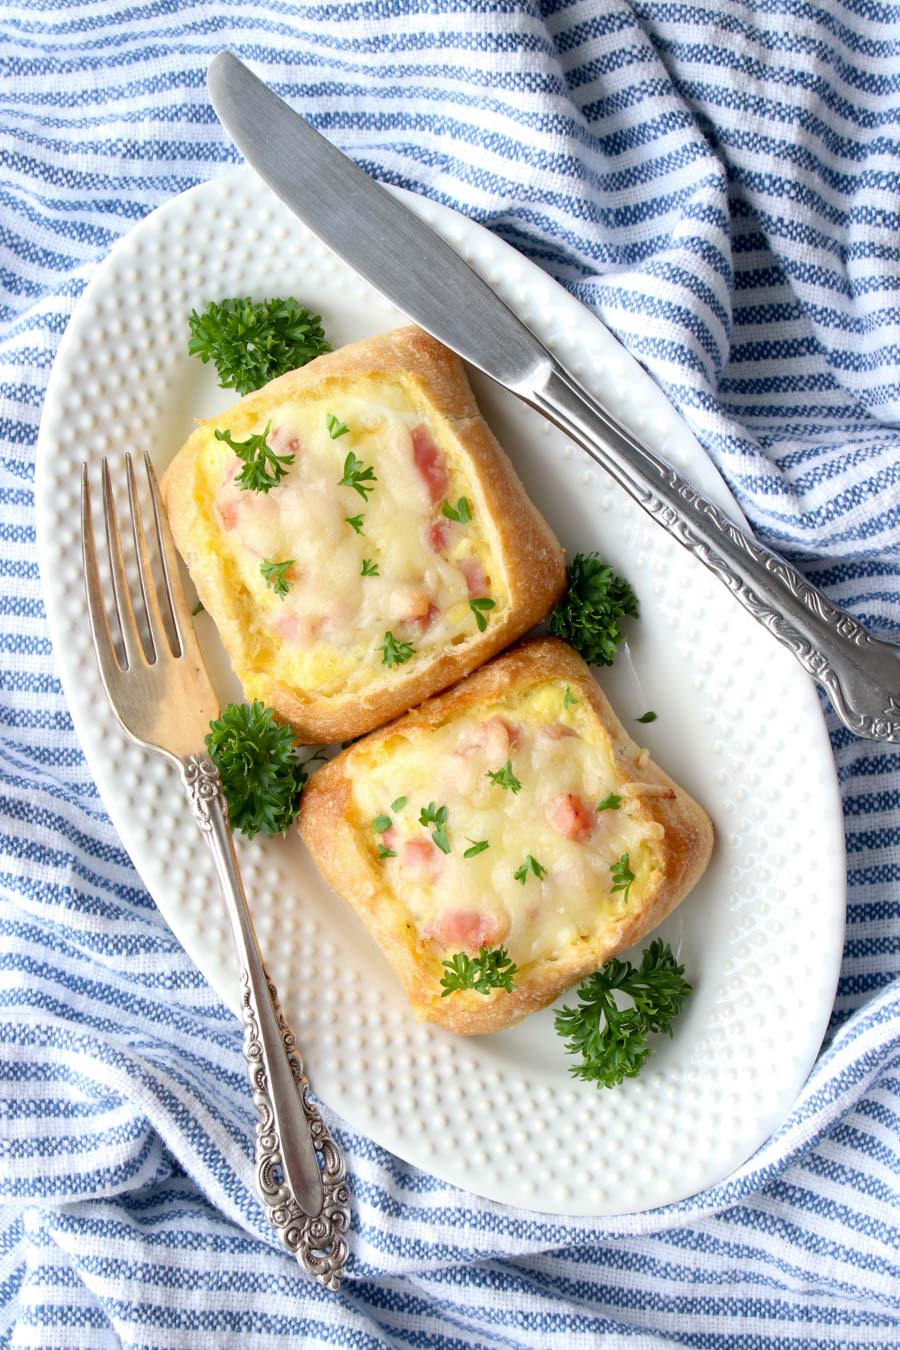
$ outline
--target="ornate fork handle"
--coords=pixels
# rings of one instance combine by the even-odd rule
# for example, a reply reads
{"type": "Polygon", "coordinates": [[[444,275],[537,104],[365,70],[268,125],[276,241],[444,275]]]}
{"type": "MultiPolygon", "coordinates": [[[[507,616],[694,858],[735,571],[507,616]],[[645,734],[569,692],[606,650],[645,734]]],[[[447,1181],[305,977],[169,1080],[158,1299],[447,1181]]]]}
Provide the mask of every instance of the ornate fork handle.
{"type": "Polygon", "coordinates": [[[865,738],[900,742],[900,647],[874,639],[854,617],[833,605],[790,564],[749,537],[662,460],[635,439],[566,372],[557,367],[552,369],[541,391],[529,399],[618,481],[652,517],[715,573],[752,615],[792,652],[811,676],[825,687],[840,718],[851,731],[865,738]]]}
{"type": "Polygon", "coordinates": [[[343,1157],[309,1095],[309,1086],[293,1034],[283,1016],[278,996],[260,955],[241,880],[229,823],[227,806],[216,767],[207,755],[189,755],[180,761],[181,778],[195,818],[211,850],[228,909],[241,966],[241,1002],[244,1027],[244,1050],[254,1101],[258,1110],[256,1165],[258,1189],[269,1220],[302,1267],[330,1289],[337,1290],[348,1253],[345,1235],[349,1225],[349,1194],[343,1157]]]}

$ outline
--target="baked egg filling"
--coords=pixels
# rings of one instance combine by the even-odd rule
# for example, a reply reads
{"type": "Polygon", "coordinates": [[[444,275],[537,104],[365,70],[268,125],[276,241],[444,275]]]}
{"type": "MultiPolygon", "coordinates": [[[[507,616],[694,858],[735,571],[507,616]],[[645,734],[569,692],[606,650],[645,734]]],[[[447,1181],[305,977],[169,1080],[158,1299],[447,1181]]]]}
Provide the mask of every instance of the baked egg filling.
{"type": "MultiPolygon", "coordinates": [[[[658,846],[665,828],[650,817],[640,802],[647,785],[631,783],[617,789],[609,739],[580,693],[558,680],[547,680],[506,700],[452,715],[440,727],[394,734],[371,752],[362,744],[350,752],[347,774],[352,783],[353,820],[394,895],[407,912],[415,946],[431,948],[437,956],[502,944],[517,965],[552,959],[625,917],[659,864],[658,846]]],[[[649,788],[654,795],[674,795],[669,788],[649,788]]]]}
{"type": "Polygon", "coordinates": [[[324,697],[360,688],[401,665],[425,659],[475,636],[509,608],[495,531],[451,426],[428,407],[412,381],[368,375],[352,382],[338,381],[320,397],[272,404],[263,419],[231,438],[238,444],[266,431],[265,443],[277,456],[290,457],[281,480],[266,491],[248,490],[239,483],[245,462],[216,432],[230,432],[227,414],[206,428],[193,486],[200,522],[197,550],[215,555],[223,580],[223,617],[241,625],[248,671],[242,681],[249,700],[264,692],[272,678],[324,697]]]}

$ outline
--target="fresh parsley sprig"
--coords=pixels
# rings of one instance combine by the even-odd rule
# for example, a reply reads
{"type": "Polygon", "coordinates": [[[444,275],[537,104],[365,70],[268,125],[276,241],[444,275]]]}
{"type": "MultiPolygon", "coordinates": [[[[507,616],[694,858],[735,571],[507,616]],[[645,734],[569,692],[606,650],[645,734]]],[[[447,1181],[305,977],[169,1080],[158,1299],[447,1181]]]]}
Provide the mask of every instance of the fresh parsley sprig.
{"type": "Polygon", "coordinates": [[[324,335],[320,318],[291,298],[275,298],[258,302],[246,297],[209,302],[202,314],[193,309],[188,320],[191,336],[188,346],[189,354],[197,357],[205,364],[212,360],[218,373],[220,388],[235,388],[242,396],[250,393],[286,371],[300,367],[331,348],[324,335]]]}
{"type": "Polygon", "coordinates": [[[378,481],[372,466],[364,467],[362,462],[350,451],[344,461],[343,476],[337,485],[353,488],[366,502],[373,489],[373,484],[378,481]]]}
{"type": "Polygon", "coordinates": [[[364,515],[361,513],[355,516],[345,518],[345,523],[351,526],[355,533],[358,534],[362,533],[363,525],[364,515]]]}
{"type": "Polygon", "coordinates": [[[446,832],[448,809],[446,805],[438,807],[433,800],[428,806],[421,809],[419,817],[419,823],[424,826],[433,825],[432,839],[435,844],[443,853],[448,854],[452,851],[446,832]]]}
{"type": "Polygon", "coordinates": [[[610,864],[610,872],[614,883],[611,888],[611,894],[624,891],[623,898],[624,904],[628,905],[631,887],[635,879],[635,874],[630,870],[629,853],[625,851],[618,860],[610,864]]]}
{"type": "Polygon", "coordinates": [[[492,610],[495,606],[495,601],[487,596],[478,598],[470,599],[469,605],[474,615],[477,627],[480,632],[485,632],[487,625],[486,611],[492,610]]]}
{"type": "MultiPolygon", "coordinates": [[[[392,821],[390,817],[386,815],[380,815],[373,819],[372,824],[373,833],[384,835],[383,834],[392,827],[392,821]]],[[[379,860],[384,860],[388,858],[393,858],[397,856],[395,851],[388,847],[383,841],[378,844],[377,856],[379,860]]]]}
{"type": "Polygon", "coordinates": [[[378,577],[380,574],[379,569],[379,565],[370,559],[364,559],[362,563],[361,576],[366,577],[378,577]]]}
{"type": "Polygon", "coordinates": [[[606,797],[599,802],[596,807],[596,812],[618,809],[621,804],[621,796],[611,791],[606,797]]]}
{"type": "Polygon", "coordinates": [[[475,841],[468,837],[471,847],[465,850],[462,855],[464,859],[468,860],[479,855],[490,847],[488,840],[475,841]]]}
{"type": "Polygon", "coordinates": [[[472,520],[470,503],[465,496],[459,498],[455,507],[450,501],[445,500],[442,504],[442,514],[452,521],[459,523],[468,523],[472,520]]]}
{"type": "Polygon", "coordinates": [[[411,643],[397,640],[389,629],[385,634],[384,641],[376,648],[382,651],[383,655],[382,664],[389,667],[405,664],[414,654],[416,650],[411,643]]]}
{"type": "Polygon", "coordinates": [[[581,1063],[569,1067],[573,1076],[601,1087],[614,1087],[629,1077],[637,1075],[651,1053],[648,1034],[661,1032],[671,1036],[673,1023],[692,988],[684,978],[684,966],[677,963],[669,945],[656,938],[643,953],[640,968],[614,958],[578,986],[579,1005],[574,1008],[564,1006],[555,1016],[555,1029],[566,1041],[566,1053],[581,1056],[581,1063]],[[616,991],[632,999],[632,1007],[620,1007],[615,997],[616,991]]]}
{"type": "Polygon", "coordinates": [[[577,553],[567,569],[568,587],[566,594],[553,610],[550,619],[550,632],[570,642],[590,665],[612,665],[619,644],[626,640],[619,623],[624,616],[638,617],[638,601],[629,583],[600,561],[596,553],[577,553]]]}
{"type": "Polygon", "coordinates": [[[229,704],[218,719],[211,721],[205,744],[218,769],[227,801],[232,826],[251,838],[259,832],[272,836],[285,833],[296,816],[301,792],[308,778],[306,766],[298,757],[291,728],[277,723],[272,710],[258,700],[250,704],[229,704]]]}
{"type": "Polygon", "coordinates": [[[538,879],[543,879],[546,875],[546,869],[529,853],[522,864],[514,873],[514,879],[523,885],[526,883],[529,873],[533,875],[538,879]]]}
{"type": "Polygon", "coordinates": [[[510,790],[516,795],[521,789],[522,785],[513,771],[511,760],[509,757],[501,770],[487,772],[486,776],[496,785],[506,790],[510,790]]]}
{"type": "Polygon", "coordinates": [[[446,972],[441,979],[442,998],[457,991],[472,989],[484,995],[488,994],[494,989],[502,989],[510,993],[515,989],[514,978],[518,971],[504,947],[492,948],[482,946],[474,958],[463,952],[456,953],[453,957],[442,962],[446,972]]]}
{"type": "Polygon", "coordinates": [[[294,564],[294,560],[285,560],[280,562],[270,561],[263,561],[260,565],[260,571],[268,587],[278,596],[283,599],[289,592],[293,583],[287,579],[286,573],[294,564]]]}
{"type": "Polygon", "coordinates": [[[215,438],[227,444],[245,464],[234,481],[243,489],[267,493],[273,487],[278,485],[286,475],[288,466],[294,463],[295,457],[292,453],[279,457],[269,445],[266,440],[272,423],[268,422],[263,432],[251,435],[246,441],[236,442],[232,437],[230,430],[215,429],[215,438]]]}
{"type": "Polygon", "coordinates": [[[565,690],[563,701],[563,705],[564,709],[569,707],[578,705],[579,701],[572,693],[569,685],[567,683],[565,690]]]}
{"type": "Polygon", "coordinates": [[[339,418],[332,412],[326,413],[326,427],[331,439],[335,440],[349,432],[349,426],[339,418]]]}

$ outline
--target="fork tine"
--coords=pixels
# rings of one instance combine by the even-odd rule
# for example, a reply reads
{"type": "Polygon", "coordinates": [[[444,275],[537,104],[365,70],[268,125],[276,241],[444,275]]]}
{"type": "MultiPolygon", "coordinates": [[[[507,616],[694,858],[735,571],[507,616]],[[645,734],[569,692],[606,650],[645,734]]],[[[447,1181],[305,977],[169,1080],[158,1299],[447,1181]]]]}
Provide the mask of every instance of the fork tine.
{"type": "Polygon", "coordinates": [[[177,553],[161,498],[157,477],[148,453],[144,451],[144,464],[150,486],[157,541],[161,558],[166,597],[181,650],[179,654],[187,654],[188,648],[199,653],[193,621],[182,586],[177,553]]]}
{"type": "Polygon", "coordinates": [[[129,451],[125,453],[128,495],[133,537],[138,564],[139,581],[147,624],[156,659],[165,659],[171,648],[165,628],[149,555],[136,484],[132,457],[129,451]]]}
{"type": "Polygon", "coordinates": [[[89,618],[96,655],[105,687],[109,693],[117,676],[122,673],[116,656],[104,600],[97,559],[87,463],[82,463],[82,494],[81,498],[82,550],[89,618]]]}
{"type": "Polygon", "coordinates": [[[116,510],[108,462],[105,457],[102,463],[103,494],[107,544],[115,605],[129,669],[148,665],[138,630],[126,573],[116,510]]]}

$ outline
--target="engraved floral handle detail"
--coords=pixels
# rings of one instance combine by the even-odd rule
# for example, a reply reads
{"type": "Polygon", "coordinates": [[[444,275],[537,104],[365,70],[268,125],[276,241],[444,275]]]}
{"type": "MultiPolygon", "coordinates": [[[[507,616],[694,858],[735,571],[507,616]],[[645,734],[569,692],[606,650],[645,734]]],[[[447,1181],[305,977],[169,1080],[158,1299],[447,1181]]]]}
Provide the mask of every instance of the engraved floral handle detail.
{"type": "Polygon", "coordinates": [[[308,1083],[292,1031],[285,1022],[275,987],[266,974],[269,997],[276,1012],[284,1047],[319,1160],[324,1194],[321,1210],[316,1216],[305,1213],[281,1178],[283,1163],[283,1150],[275,1122],[250,980],[247,971],[242,971],[242,1013],[245,1030],[244,1048],[254,1100],[260,1114],[257,1126],[257,1186],[271,1223],[288,1249],[294,1253],[302,1266],[330,1289],[337,1290],[348,1253],[346,1238],[350,1217],[349,1192],[343,1155],[331,1136],[315,1104],[310,1100],[308,1083]]]}
{"type": "Polygon", "coordinates": [[[293,1033],[284,1018],[277,992],[261,958],[241,882],[228,819],[227,805],[216,766],[207,755],[189,755],[179,762],[183,784],[195,819],[210,847],[228,907],[241,967],[241,1008],[244,1031],[244,1051],[253,1098],[258,1111],[256,1161],[257,1186],[269,1221],[303,1268],[331,1290],[337,1290],[348,1255],[346,1236],[350,1220],[350,1195],[343,1156],[314,1103],[293,1033]]]}
{"type": "Polygon", "coordinates": [[[854,734],[871,739],[900,742],[900,647],[875,639],[855,617],[833,605],[789,563],[752,539],[654,453],[632,436],[563,369],[554,368],[543,388],[528,399],[576,441],[602,467],[659,523],[712,571],[754,617],[793,654],[812,677],[825,688],[839,717],[854,734]]]}

